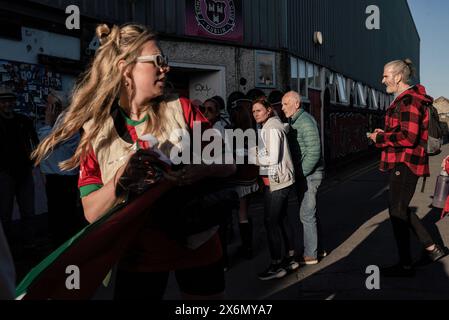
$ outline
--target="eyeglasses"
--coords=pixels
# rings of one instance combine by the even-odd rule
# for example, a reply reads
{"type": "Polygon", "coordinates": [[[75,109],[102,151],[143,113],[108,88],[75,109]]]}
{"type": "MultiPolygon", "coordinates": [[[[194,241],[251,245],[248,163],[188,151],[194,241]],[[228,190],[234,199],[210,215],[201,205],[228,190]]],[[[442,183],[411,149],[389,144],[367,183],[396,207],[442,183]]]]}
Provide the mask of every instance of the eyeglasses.
{"type": "Polygon", "coordinates": [[[137,57],[136,61],[139,62],[153,62],[157,68],[164,68],[168,67],[168,59],[165,55],[159,54],[155,54],[157,55],[150,55],[137,57]]]}

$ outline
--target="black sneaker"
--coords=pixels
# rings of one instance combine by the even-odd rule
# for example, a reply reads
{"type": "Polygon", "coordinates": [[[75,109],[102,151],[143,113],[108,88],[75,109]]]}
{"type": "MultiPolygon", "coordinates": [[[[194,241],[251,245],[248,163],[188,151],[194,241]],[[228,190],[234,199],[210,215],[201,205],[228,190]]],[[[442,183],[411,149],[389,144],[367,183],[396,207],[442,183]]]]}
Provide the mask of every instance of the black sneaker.
{"type": "Polygon", "coordinates": [[[263,272],[258,275],[259,280],[264,280],[279,279],[284,277],[287,273],[287,271],[280,265],[282,264],[271,264],[266,271],[263,272]]]}
{"type": "Polygon", "coordinates": [[[440,245],[435,245],[435,249],[432,251],[427,251],[427,254],[429,258],[432,262],[435,262],[441,259],[447,255],[448,254],[447,249],[447,248],[439,246],[440,245]]]}
{"type": "Polygon", "coordinates": [[[282,267],[288,272],[286,273],[290,273],[298,269],[299,267],[299,263],[296,261],[294,256],[290,256],[292,257],[285,257],[282,263],[282,267]]]}
{"type": "Polygon", "coordinates": [[[328,252],[326,250],[322,249],[320,250],[318,250],[318,258],[321,259],[322,259],[328,256],[328,252]]]}
{"type": "Polygon", "coordinates": [[[388,277],[394,277],[401,278],[401,277],[405,278],[412,277],[415,275],[415,271],[413,267],[411,266],[406,266],[399,264],[389,267],[381,268],[380,272],[381,276],[388,277]]]}

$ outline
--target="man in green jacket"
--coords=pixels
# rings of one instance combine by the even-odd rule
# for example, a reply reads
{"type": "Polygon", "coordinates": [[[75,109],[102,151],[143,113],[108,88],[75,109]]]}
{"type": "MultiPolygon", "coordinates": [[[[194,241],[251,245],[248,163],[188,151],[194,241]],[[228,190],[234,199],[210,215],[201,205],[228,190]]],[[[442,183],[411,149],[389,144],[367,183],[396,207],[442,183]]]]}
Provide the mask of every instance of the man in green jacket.
{"type": "Polygon", "coordinates": [[[297,195],[300,206],[300,217],[304,230],[304,253],[301,263],[307,265],[317,264],[319,256],[325,256],[324,251],[318,252],[318,224],[316,212],[316,197],[318,189],[324,177],[324,169],[321,151],[321,142],[318,127],[314,118],[301,107],[301,101],[300,96],[297,92],[291,91],[284,95],[282,102],[282,109],[288,119],[291,127],[288,136],[289,146],[295,170],[297,195]]]}

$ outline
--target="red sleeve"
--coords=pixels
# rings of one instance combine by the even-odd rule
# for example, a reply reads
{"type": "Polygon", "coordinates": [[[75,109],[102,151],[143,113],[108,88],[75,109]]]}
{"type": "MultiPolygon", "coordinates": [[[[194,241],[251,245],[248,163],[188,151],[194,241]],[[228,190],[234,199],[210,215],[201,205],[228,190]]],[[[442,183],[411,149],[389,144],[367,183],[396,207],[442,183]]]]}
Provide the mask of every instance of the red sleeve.
{"type": "Polygon", "coordinates": [[[92,147],[89,152],[82,160],[80,164],[80,174],[78,184],[78,188],[84,187],[90,185],[101,185],[103,184],[102,180],[100,167],[94,151],[92,147]]]}
{"type": "Polygon", "coordinates": [[[202,128],[202,130],[204,130],[212,128],[212,126],[210,123],[200,111],[197,107],[191,105],[190,100],[182,97],[180,100],[183,110],[184,115],[186,122],[193,131],[194,122],[201,122],[202,128]]]}

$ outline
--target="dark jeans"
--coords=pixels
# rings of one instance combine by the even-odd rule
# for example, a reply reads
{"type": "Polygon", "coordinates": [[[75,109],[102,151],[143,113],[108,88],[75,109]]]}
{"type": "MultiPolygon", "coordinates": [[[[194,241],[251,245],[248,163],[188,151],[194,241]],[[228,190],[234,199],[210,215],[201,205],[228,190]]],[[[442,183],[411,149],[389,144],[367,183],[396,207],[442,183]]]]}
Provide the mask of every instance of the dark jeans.
{"type": "Polygon", "coordinates": [[[412,213],[409,206],[414,194],[419,177],[414,174],[405,164],[399,164],[392,170],[390,178],[389,203],[389,211],[395,237],[397,244],[400,261],[402,265],[411,265],[412,261],[410,249],[410,235],[409,228],[413,231],[420,241],[425,247],[429,247],[435,243],[429,233],[420,220],[417,215],[412,213]]]}
{"type": "Polygon", "coordinates": [[[266,230],[270,255],[272,260],[281,260],[283,256],[282,251],[282,240],[284,243],[285,250],[294,250],[294,240],[292,230],[286,225],[287,219],[287,212],[289,195],[293,188],[292,186],[280,190],[271,192],[268,186],[265,188],[264,211],[264,221],[266,230]]]}
{"type": "Polygon", "coordinates": [[[73,176],[57,175],[46,175],[46,188],[48,212],[48,217],[49,229],[52,241],[55,247],[59,246],[82,229],[87,223],[84,218],[82,209],[80,204],[79,193],[77,185],[78,181],[78,175],[73,176]]]}
{"type": "Polygon", "coordinates": [[[21,217],[21,223],[25,228],[22,232],[31,232],[28,228],[30,223],[30,219],[34,217],[35,213],[35,202],[34,181],[31,169],[25,168],[19,177],[15,177],[5,171],[0,172],[0,216],[5,232],[9,232],[11,227],[14,204],[14,199],[16,198],[21,217]]]}

